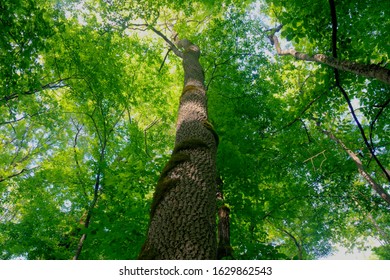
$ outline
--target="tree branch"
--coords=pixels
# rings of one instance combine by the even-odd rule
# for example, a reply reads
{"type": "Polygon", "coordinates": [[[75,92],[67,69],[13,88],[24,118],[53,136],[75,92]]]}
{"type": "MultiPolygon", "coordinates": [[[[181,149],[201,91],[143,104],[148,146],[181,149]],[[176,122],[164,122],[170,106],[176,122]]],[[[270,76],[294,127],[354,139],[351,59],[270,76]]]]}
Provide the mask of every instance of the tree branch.
{"type": "Polygon", "coordinates": [[[19,175],[25,172],[26,171],[28,170],[23,168],[21,171],[17,172],[6,177],[0,177],[0,182],[2,182],[6,180],[10,179],[19,175]]]}
{"type": "Polygon", "coordinates": [[[21,93],[17,93],[15,92],[11,94],[0,99],[0,102],[5,102],[10,100],[15,99],[19,97],[19,95],[31,95],[39,92],[43,90],[49,89],[52,90],[60,88],[67,87],[67,85],[63,82],[72,78],[70,77],[68,78],[60,79],[54,82],[51,82],[44,85],[40,85],[39,89],[29,90],[21,93]]]}
{"type": "Polygon", "coordinates": [[[183,58],[183,53],[178,49],[174,43],[170,40],[162,33],[153,27],[151,26],[149,26],[150,29],[162,38],[167,42],[171,49],[178,57],[183,58]]]}
{"type": "Polygon", "coordinates": [[[390,103],[390,97],[387,101],[379,106],[378,106],[380,109],[376,115],[373,120],[370,124],[370,145],[373,146],[373,135],[374,126],[376,122],[379,118],[379,117],[385,109],[390,103]]]}
{"type": "Polygon", "coordinates": [[[355,163],[357,167],[359,172],[366,180],[377,194],[390,205],[390,196],[384,188],[375,181],[365,169],[359,157],[351,150],[339,139],[331,132],[326,130],[321,130],[322,132],[341,146],[342,148],[350,157],[355,163]]]}
{"type": "Polygon", "coordinates": [[[287,124],[283,127],[281,128],[284,129],[292,125],[296,122],[300,120],[307,110],[318,100],[322,97],[324,93],[321,93],[321,94],[317,96],[306,105],[302,110],[300,114],[287,124]]]}
{"type": "Polygon", "coordinates": [[[149,152],[148,154],[147,138],[147,130],[149,129],[159,122],[162,119],[158,119],[156,118],[153,122],[148,125],[144,130],[144,135],[145,147],[145,151],[146,155],[150,157],[149,152]]]}
{"type": "MultiPolygon", "coordinates": [[[[390,175],[382,164],[379,160],[375,153],[373,146],[369,142],[363,128],[358,119],[355,113],[352,105],[348,95],[344,89],[341,85],[339,72],[337,68],[334,68],[334,70],[336,85],[339,89],[344,97],[347,103],[354,120],[357,125],[360,132],[363,138],[365,144],[374,159],[375,160],[387,179],[390,183],[390,175]]],[[[332,24],[332,52],[337,59],[337,48],[336,50],[337,42],[337,20],[335,7],[334,0],[329,0],[331,10],[332,24]]],[[[390,78],[390,69],[389,72],[389,80],[390,78]]]]}
{"type": "Polygon", "coordinates": [[[76,164],[77,170],[77,177],[80,184],[83,189],[83,193],[86,198],[88,197],[87,193],[86,192],[86,188],[85,184],[82,179],[81,172],[81,167],[79,163],[77,152],[77,144],[79,135],[81,132],[83,128],[83,125],[79,126],[75,123],[74,122],[72,118],[71,117],[71,121],[75,126],[77,131],[76,132],[73,145],[74,159],[76,164]]]}
{"type": "Polygon", "coordinates": [[[158,72],[161,72],[162,69],[168,56],[170,52],[171,51],[172,51],[171,47],[167,52],[159,69],[158,72]]]}
{"type": "Polygon", "coordinates": [[[369,78],[374,78],[379,80],[387,84],[390,84],[390,69],[385,68],[375,64],[371,64],[367,65],[349,61],[341,61],[336,58],[327,56],[324,54],[316,54],[312,56],[308,55],[309,54],[299,52],[294,49],[282,50],[277,35],[270,35],[269,38],[272,45],[274,45],[278,55],[283,56],[292,56],[299,60],[316,62],[327,65],[335,69],[341,70],[349,72],[369,78]]]}

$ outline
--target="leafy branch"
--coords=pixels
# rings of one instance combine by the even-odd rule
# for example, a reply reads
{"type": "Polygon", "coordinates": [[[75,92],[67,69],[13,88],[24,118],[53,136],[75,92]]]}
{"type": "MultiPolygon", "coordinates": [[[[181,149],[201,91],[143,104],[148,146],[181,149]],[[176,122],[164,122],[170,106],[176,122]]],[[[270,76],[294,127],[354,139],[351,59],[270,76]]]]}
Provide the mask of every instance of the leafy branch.
{"type": "Polygon", "coordinates": [[[5,177],[0,177],[0,182],[2,182],[17,176],[29,170],[23,168],[23,169],[13,174],[9,175],[5,177]]]}
{"type": "Polygon", "coordinates": [[[6,102],[17,98],[21,95],[31,95],[40,92],[44,90],[54,90],[69,86],[64,82],[73,78],[69,77],[68,78],[60,79],[56,81],[47,83],[48,84],[41,85],[36,89],[26,91],[21,93],[17,93],[17,92],[11,94],[0,99],[0,102],[6,102]]]}
{"type": "Polygon", "coordinates": [[[271,34],[267,36],[270,40],[271,44],[275,46],[276,51],[278,55],[283,56],[292,56],[299,60],[316,62],[327,65],[335,69],[346,71],[363,76],[369,78],[374,78],[379,80],[387,84],[390,84],[390,70],[386,68],[376,64],[370,64],[368,65],[355,62],[338,60],[336,57],[331,57],[324,54],[316,54],[312,56],[305,53],[299,52],[292,48],[291,49],[283,50],[281,49],[278,37],[274,34],[282,28],[272,29],[271,34]]]}
{"type": "MultiPolygon", "coordinates": [[[[372,156],[377,163],[379,167],[383,172],[388,181],[390,182],[390,175],[385,168],[376,155],[374,147],[370,144],[365,133],[363,128],[356,115],[350,99],[347,93],[341,85],[340,77],[339,73],[338,68],[334,68],[335,80],[336,86],[341,92],[348,105],[350,111],[352,115],[354,120],[357,125],[365,144],[369,151],[372,156]]],[[[332,26],[332,51],[333,55],[337,60],[337,19],[334,0],[329,0],[331,10],[332,26]]],[[[390,80],[390,70],[386,69],[389,75],[388,76],[390,80]]]]}
{"type": "Polygon", "coordinates": [[[331,132],[327,130],[322,130],[322,132],[341,146],[343,150],[347,153],[357,166],[359,172],[365,180],[369,183],[373,190],[384,200],[390,205],[390,195],[382,186],[377,183],[365,169],[359,157],[350,149],[338,138],[331,132]]]}

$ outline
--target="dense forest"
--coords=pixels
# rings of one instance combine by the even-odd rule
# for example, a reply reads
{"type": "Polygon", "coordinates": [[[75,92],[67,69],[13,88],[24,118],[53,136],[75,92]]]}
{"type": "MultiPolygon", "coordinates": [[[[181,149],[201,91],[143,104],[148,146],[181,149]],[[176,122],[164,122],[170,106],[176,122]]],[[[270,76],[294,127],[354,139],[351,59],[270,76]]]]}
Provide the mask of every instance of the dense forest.
{"type": "Polygon", "coordinates": [[[319,259],[333,254],[339,245],[349,249],[371,249],[376,259],[390,259],[390,25],[389,1],[359,0],[261,0],[257,1],[211,0],[188,1],[166,0],[0,0],[0,259],[241,259],[248,260],[319,259]]]}

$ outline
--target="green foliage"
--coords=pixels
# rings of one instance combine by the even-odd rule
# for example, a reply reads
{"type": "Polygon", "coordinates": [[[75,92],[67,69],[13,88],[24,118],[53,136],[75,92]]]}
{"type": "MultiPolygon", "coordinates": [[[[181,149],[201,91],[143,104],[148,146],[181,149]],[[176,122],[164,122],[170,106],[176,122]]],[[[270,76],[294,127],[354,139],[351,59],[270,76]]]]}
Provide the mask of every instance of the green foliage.
{"type": "MultiPolygon", "coordinates": [[[[368,173],[389,192],[389,183],[368,152],[343,96],[335,86],[333,69],[316,64],[277,56],[267,37],[269,28],[282,24],[282,44],[302,52],[332,54],[332,28],[328,1],[222,1],[0,1],[0,210],[0,259],[72,259],[82,234],[87,234],[80,259],[136,259],[143,243],[149,220],[149,208],[153,210],[174,182],[166,177],[172,167],[187,160],[184,150],[209,147],[201,141],[190,141],[174,147],[175,123],[183,77],[180,60],[170,52],[165,62],[164,57],[168,50],[163,40],[144,24],[149,23],[171,39],[177,34],[198,44],[202,52],[201,61],[205,71],[210,123],[205,123],[205,127],[218,134],[218,169],[223,180],[224,203],[231,209],[231,247],[234,259],[315,259],[332,254],[332,244],[341,243],[347,247],[364,249],[366,239],[375,238],[387,245],[389,241],[389,206],[373,192],[369,183],[358,173],[356,165],[343,148],[322,132],[330,131],[358,156],[368,173]],[[84,225],[88,210],[91,216],[89,227],[84,225]],[[174,158],[165,165],[173,149],[174,158]],[[90,211],[95,196],[98,201],[90,211]]],[[[384,1],[336,1],[338,25],[338,55],[340,59],[388,66],[389,45],[384,40],[389,37],[389,10],[384,1]]],[[[378,82],[340,71],[341,83],[349,96],[367,137],[384,166],[389,170],[389,87],[378,82]]],[[[388,245],[373,250],[380,258],[389,259],[388,245]]]]}
{"type": "Polygon", "coordinates": [[[379,256],[379,259],[388,260],[390,259],[390,247],[389,245],[385,245],[380,247],[374,248],[374,251],[377,256],[379,256]]]}

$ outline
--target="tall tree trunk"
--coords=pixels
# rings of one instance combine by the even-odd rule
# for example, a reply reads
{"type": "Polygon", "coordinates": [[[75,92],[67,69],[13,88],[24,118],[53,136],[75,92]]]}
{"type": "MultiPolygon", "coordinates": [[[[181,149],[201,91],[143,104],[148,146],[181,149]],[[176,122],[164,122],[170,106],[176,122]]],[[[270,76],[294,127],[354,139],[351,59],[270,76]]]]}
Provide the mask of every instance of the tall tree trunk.
{"type": "Polygon", "coordinates": [[[200,52],[199,47],[186,40],[181,40],[177,45],[184,50],[179,56],[183,58],[183,65],[185,77],[184,82],[184,88],[180,100],[176,130],[176,142],[171,158],[163,170],[157,184],[150,212],[150,222],[147,237],[138,259],[216,259],[217,246],[216,241],[216,227],[215,223],[216,213],[216,153],[218,142],[218,138],[213,128],[208,121],[206,90],[204,86],[204,76],[202,68],[199,62],[200,52]]]}

